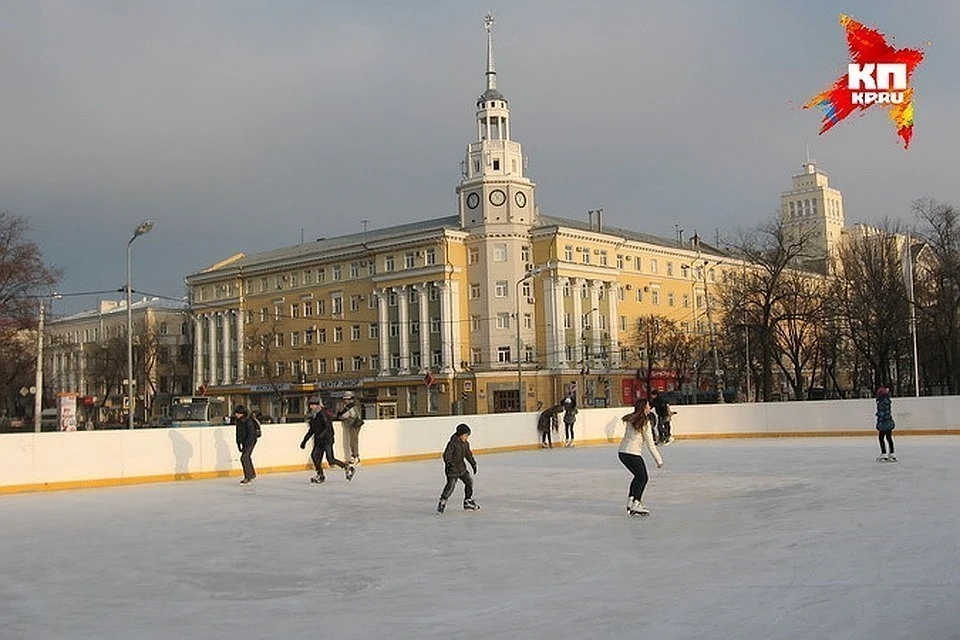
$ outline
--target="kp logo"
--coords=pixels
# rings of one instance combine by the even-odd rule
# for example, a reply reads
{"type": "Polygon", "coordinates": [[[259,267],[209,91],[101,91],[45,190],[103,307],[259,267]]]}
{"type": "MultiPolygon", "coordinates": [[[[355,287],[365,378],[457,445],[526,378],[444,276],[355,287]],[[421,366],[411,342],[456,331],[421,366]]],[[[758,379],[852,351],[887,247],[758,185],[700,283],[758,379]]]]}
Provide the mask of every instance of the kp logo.
{"type": "Polygon", "coordinates": [[[818,94],[805,104],[803,108],[820,107],[824,112],[820,134],[826,132],[856,110],[864,110],[875,105],[889,109],[889,115],[906,150],[909,146],[913,131],[913,89],[909,84],[912,74],[925,56],[920,49],[896,49],[887,43],[885,35],[876,30],[868,28],[846,15],[840,15],[840,23],[845,29],[851,60],[847,74],[838,79],[829,89],[818,94]]]}

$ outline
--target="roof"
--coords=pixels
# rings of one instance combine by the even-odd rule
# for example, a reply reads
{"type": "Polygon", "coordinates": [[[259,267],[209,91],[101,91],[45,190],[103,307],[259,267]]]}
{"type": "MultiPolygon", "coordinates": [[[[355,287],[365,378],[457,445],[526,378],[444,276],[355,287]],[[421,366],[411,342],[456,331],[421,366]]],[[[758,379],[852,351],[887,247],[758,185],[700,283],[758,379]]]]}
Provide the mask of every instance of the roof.
{"type": "MultiPolygon", "coordinates": [[[[62,323],[95,318],[109,315],[126,313],[126,300],[101,300],[96,309],[86,310],[52,320],[50,324],[62,323]]],[[[154,297],[142,297],[138,300],[132,300],[131,311],[135,312],[151,309],[159,311],[186,311],[188,307],[186,300],[176,300],[154,297]]]]}

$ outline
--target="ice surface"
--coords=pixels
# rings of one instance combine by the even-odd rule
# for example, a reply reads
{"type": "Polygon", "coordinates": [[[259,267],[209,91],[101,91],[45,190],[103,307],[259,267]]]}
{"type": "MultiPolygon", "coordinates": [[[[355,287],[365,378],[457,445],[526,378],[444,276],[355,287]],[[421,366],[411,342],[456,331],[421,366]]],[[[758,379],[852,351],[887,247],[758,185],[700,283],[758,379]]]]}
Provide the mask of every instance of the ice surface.
{"type": "Polygon", "coordinates": [[[624,514],[629,473],[618,462],[614,445],[480,456],[475,495],[483,510],[463,512],[459,486],[442,517],[433,512],[444,480],[440,460],[363,467],[351,483],[332,470],[325,485],[309,485],[307,473],[261,476],[251,487],[241,487],[235,478],[0,497],[0,637],[7,638],[500,638],[813,639],[960,638],[960,481],[960,437],[897,437],[899,463],[879,464],[874,438],[839,438],[676,442],[663,450],[667,468],[653,469],[644,500],[654,515],[632,520],[624,514]]]}

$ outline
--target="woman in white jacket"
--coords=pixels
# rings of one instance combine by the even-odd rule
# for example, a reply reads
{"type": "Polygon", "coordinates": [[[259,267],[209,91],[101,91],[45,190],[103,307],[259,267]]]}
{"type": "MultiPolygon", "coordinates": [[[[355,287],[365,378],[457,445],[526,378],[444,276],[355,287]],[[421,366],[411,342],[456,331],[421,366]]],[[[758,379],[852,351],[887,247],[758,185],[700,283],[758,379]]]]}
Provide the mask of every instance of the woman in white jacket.
{"type": "Polygon", "coordinates": [[[629,496],[627,506],[628,516],[646,516],[650,513],[641,500],[643,492],[648,481],[648,474],[642,455],[644,442],[650,451],[659,468],[663,467],[663,460],[654,441],[653,432],[657,422],[657,415],[646,400],[638,400],[633,413],[625,415],[622,419],[625,423],[625,433],[618,450],[620,462],[634,475],[629,487],[629,496]]]}

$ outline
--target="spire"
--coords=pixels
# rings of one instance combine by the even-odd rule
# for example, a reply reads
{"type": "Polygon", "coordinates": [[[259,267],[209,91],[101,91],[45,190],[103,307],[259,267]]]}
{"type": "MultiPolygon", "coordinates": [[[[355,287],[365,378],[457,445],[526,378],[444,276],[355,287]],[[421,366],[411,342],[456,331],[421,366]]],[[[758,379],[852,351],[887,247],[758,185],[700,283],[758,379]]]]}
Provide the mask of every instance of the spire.
{"type": "Polygon", "coordinates": [[[496,73],[494,64],[492,30],[494,22],[494,18],[491,13],[487,13],[483,20],[484,27],[487,32],[487,66],[486,70],[487,86],[487,90],[496,90],[496,73]]]}

